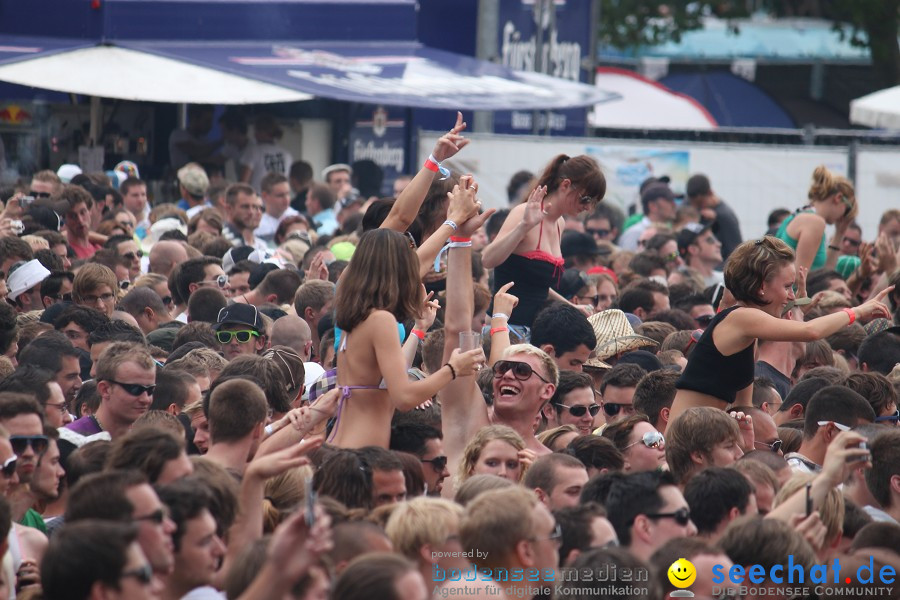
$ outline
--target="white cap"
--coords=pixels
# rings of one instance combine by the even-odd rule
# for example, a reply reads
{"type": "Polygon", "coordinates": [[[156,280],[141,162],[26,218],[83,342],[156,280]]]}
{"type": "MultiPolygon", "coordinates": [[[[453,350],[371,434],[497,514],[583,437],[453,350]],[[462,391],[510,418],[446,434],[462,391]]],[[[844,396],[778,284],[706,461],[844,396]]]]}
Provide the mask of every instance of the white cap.
{"type": "Polygon", "coordinates": [[[14,300],[23,293],[45,280],[50,275],[50,271],[45,268],[37,259],[32,259],[14,270],[8,277],[7,282],[9,290],[8,295],[9,299],[14,300]]]}
{"type": "Polygon", "coordinates": [[[328,180],[328,176],[333,172],[342,171],[346,171],[352,175],[352,168],[350,165],[342,163],[337,163],[327,166],[322,172],[322,179],[327,182],[328,180]]]}
{"type": "Polygon", "coordinates": [[[82,174],[82,170],[77,164],[63,164],[58,168],[57,175],[64,184],[70,183],[72,178],[79,174],[82,174]]]}

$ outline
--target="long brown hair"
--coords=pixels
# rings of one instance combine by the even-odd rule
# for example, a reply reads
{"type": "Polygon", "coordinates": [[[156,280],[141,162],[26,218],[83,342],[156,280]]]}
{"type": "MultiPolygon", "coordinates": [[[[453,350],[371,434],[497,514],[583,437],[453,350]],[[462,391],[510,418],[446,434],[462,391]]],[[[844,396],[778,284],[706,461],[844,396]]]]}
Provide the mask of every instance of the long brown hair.
{"type": "Polygon", "coordinates": [[[552,159],[539,178],[537,186],[546,186],[548,195],[556,191],[563,180],[568,179],[572,182],[573,186],[579,189],[583,195],[591,197],[594,201],[592,207],[602,200],[605,195],[607,184],[604,176],[595,160],[589,156],[583,155],[572,157],[564,154],[560,154],[552,159]]]}
{"type": "Polygon", "coordinates": [[[424,299],[420,283],[418,258],[410,245],[407,237],[388,229],[374,229],[363,234],[351,260],[337,288],[335,303],[336,325],[349,333],[375,310],[385,310],[391,312],[399,322],[415,318],[420,312],[424,299]]]}

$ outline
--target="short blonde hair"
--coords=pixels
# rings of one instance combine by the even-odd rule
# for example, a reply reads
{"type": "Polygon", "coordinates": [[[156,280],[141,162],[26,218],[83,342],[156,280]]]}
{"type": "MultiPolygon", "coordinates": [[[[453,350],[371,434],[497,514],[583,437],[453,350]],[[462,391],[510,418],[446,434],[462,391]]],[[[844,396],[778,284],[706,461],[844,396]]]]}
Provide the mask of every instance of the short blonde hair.
{"type": "Polygon", "coordinates": [[[228,361],[218,353],[208,348],[198,348],[189,352],[179,359],[166,363],[165,370],[177,370],[186,372],[191,375],[196,376],[211,377],[211,371],[220,372],[228,365],[228,361]]]}
{"type": "MultiPolygon", "coordinates": [[[[503,425],[489,425],[481,428],[469,442],[466,446],[459,464],[457,478],[457,485],[462,483],[474,474],[474,469],[482,451],[489,442],[496,440],[504,441],[518,451],[525,450],[525,443],[522,437],[510,427],[503,425]]],[[[520,482],[524,474],[523,468],[520,473],[520,482]]]]}
{"type": "MultiPolygon", "coordinates": [[[[822,522],[826,527],[825,547],[829,546],[835,542],[842,533],[845,508],[843,494],[836,488],[830,488],[822,505],[814,507],[818,511],[822,522]]],[[[785,501],[815,479],[816,475],[809,473],[795,473],[778,492],[773,505],[776,507],[785,501]]]]}
{"type": "Polygon", "coordinates": [[[535,493],[518,486],[485,492],[468,504],[460,524],[460,539],[463,549],[467,551],[479,550],[473,553],[473,560],[479,568],[502,568],[507,566],[507,559],[520,541],[532,539],[534,535],[534,523],[533,510],[538,501],[535,493]]]}
{"type": "Polygon", "coordinates": [[[544,366],[545,374],[548,381],[554,385],[558,385],[559,381],[559,370],[555,361],[544,351],[530,344],[514,344],[505,349],[501,358],[506,359],[519,354],[529,355],[538,358],[544,366]]]}
{"type": "Polygon", "coordinates": [[[460,522],[464,513],[462,506],[448,500],[425,497],[417,497],[396,506],[387,522],[385,530],[393,545],[395,550],[411,560],[422,562],[420,550],[426,544],[433,546],[441,545],[451,536],[458,534],[460,522]]]}

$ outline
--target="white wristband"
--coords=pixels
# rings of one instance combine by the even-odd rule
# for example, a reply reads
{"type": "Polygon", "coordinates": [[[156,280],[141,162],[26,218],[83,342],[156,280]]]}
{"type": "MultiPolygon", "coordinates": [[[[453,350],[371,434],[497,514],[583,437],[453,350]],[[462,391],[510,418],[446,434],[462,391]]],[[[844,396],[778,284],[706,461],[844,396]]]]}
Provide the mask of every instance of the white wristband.
{"type": "Polygon", "coordinates": [[[493,313],[492,318],[502,318],[508,321],[510,317],[507,314],[499,312],[495,312],[497,313],[493,313]]]}

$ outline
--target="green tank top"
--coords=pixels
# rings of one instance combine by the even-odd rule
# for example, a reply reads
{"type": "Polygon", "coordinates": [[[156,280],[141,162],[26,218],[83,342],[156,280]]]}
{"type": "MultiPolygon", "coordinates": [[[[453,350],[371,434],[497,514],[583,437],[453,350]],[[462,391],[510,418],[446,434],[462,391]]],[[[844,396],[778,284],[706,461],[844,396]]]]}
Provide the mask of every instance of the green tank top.
{"type": "MultiPolygon", "coordinates": [[[[786,243],[796,252],[798,241],[790,236],[787,232],[788,226],[796,215],[794,214],[786,218],[782,223],[774,236],[782,240],[786,243]]],[[[823,234],[819,248],[810,267],[810,271],[824,267],[827,259],[826,236],[823,234]]],[[[811,211],[803,211],[806,212],[813,212],[811,211]]]]}

